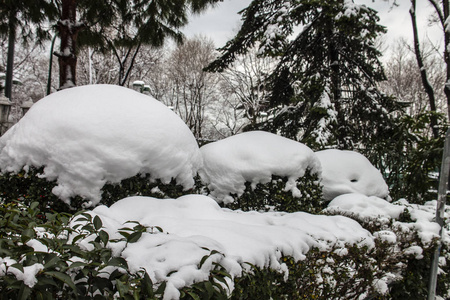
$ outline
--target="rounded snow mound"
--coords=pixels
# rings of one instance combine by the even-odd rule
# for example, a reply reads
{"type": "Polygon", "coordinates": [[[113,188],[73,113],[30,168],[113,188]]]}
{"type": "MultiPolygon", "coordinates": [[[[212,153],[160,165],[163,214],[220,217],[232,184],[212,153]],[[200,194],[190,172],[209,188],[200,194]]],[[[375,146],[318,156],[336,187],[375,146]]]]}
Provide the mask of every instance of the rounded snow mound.
{"type": "Polygon", "coordinates": [[[70,197],[78,195],[91,200],[86,206],[94,206],[100,201],[101,189],[105,183],[116,183],[140,173],[150,173],[153,179],[160,179],[167,184],[173,178],[186,189],[191,188],[194,184],[193,178],[202,163],[201,155],[196,141],[190,130],[178,116],[163,104],[151,97],[139,93],[127,88],[111,85],[89,85],[64,90],[50,95],[37,102],[21,120],[0,138],[0,167],[3,172],[18,172],[31,166],[38,167],[45,166],[42,177],[52,180],[57,180],[57,186],[53,189],[53,193],[69,204],[70,197]]]}
{"type": "Polygon", "coordinates": [[[199,172],[203,182],[207,184],[212,196],[219,202],[230,203],[234,201],[230,194],[243,195],[245,188],[245,183],[250,182],[254,188],[259,183],[267,183],[272,179],[272,175],[287,177],[286,191],[291,191],[297,198],[301,194],[296,185],[297,179],[303,177],[307,169],[316,174],[320,174],[320,163],[313,151],[304,144],[267,132],[254,131],[239,134],[204,146],[200,148],[204,163],[203,167],[199,172]]]}
{"type": "Polygon", "coordinates": [[[322,166],[322,174],[323,196],[325,200],[331,200],[338,196],[343,194],[356,193],[362,194],[368,196],[375,196],[381,198],[386,198],[389,193],[388,187],[383,178],[379,170],[375,168],[365,156],[353,151],[331,149],[315,152],[320,161],[322,166]]]}

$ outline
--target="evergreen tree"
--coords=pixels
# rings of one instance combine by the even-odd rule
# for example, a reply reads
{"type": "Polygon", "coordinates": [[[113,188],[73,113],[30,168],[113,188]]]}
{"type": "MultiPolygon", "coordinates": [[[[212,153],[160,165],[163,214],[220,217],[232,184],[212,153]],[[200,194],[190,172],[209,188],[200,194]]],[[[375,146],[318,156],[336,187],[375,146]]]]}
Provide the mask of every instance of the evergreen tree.
{"type": "Polygon", "coordinates": [[[5,84],[5,96],[11,100],[11,94],[13,79],[13,68],[15,45],[17,36],[21,37],[22,42],[26,43],[31,40],[35,43],[40,43],[49,38],[48,28],[44,28],[48,21],[56,20],[56,9],[51,1],[39,0],[0,0],[0,37],[6,37],[8,40],[8,49],[5,84]]]}
{"type": "Polygon", "coordinates": [[[61,39],[61,49],[55,54],[59,57],[60,69],[60,88],[76,86],[76,60],[77,46],[88,45],[113,49],[119,46],[134,47],[139,51],[140,45],[144,44],[157,47],[162,46],[165,40],[170,37],[181,43],[183,36],[179,29],[187,24],[189,12],[198,13],[209,5],[223,0],[137,0],[133,1],[123,0],[98,1],[86,0],[61,0],[60,6],[61,16],[58,27],[61,39]]]}
{"type": "Polygon", "coordinates": [[[381,54],[376,48],[375,41],[386,29],[377,23],[379,19],[375,11],[363,5],[356,5],[350,0],[254,0],[242,13],[243,24],[236,36],[220,49],[222,55],[208,67],[209,70],[222,71],[234,61],[237,56],[244,53],[253,46],[259,46],[259,55],[276,57],[278,62],[274,72],[268,77],[269,101],[273,116],[269,121],[253,128],[273,131],[288,137],[301,140],[316,148],[331,145],[349,149],[368,147],[374,140],[387,135],[394,126],[392,113],[401,107],[397,102],[378,91],[376,84],[385,78],[379,58],[381,54]]]}

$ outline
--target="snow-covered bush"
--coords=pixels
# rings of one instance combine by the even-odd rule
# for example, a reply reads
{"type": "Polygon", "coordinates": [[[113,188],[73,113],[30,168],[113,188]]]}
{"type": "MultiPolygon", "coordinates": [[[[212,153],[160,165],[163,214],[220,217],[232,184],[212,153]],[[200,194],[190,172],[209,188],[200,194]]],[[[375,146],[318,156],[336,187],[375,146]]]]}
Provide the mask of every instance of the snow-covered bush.
{"type": "MultiPolygon", "coordinates": [[[[431,201],[421,205],[408,203],[404,198],[392,203],[376,197],[370,197],[360,194],[348,194],[335,198],[324,212],[327,214],[347,216],[355,220],[371,233],[381,243],[377,248],[389,252],[385,260],[377,258],[377,265],[381,267],[391,266],[392,270],[383,284],[388,290],[390,299],[427,299],[427,288],[430,272],[431,261],[439,235],[439,226],[434,220],[437,205],[436,201],[431,201]]],[[[447,221],[445,228],[439,264],[439,272],[437,294],[450,300],[450,272],[450,226],[447,221]]],[[[450,210],[447,206],[444,218],[448,221],[450,214],[450,210]]]]}
{"type": "MultiPolygon", "coordinates": [[[[253,212],[232,211],[220,208],[215,201],[205,196],[193,195],[174,199],[160,199],[141,197],[132,197],[118,202],[110,207],[100,206],[92,211],[73,216],[61,214],[42,214],[37,210],[38,202],[28,207],[12,203],[0,205],[0,288],[3,293],[2,299],[18,299],[22,294],[34,298],[62,299],[90,297],[124,299],[128,297],[159,299],[289,299],[422,299],[426,291],[427,271],[436,236],[436,225],[431,221],[433,202],[423,206],[411,205],[404,201],[391,204],[382,199],[360,195],[345,195],[330,203],[325,215],[312,215],[307,213],[253,212]],[[342,214],[358,220],[363,226],[347,217],[333,214],[342,214]]],[[[440,268],[438,293],[448,300],[449,281],[446,274],[449,270],[448,237],[446,233],[440,268]]]]}
{"type": "Polygon", "coordinates": [[[259,131],[252,131],[239,134],[201,147],[204,164],[199,173],[211,197],[226,207],[245,210],[255,210],[308,211],[317,210],[321,205],[322,194],[319,179],[321,169],[320,163],[311,149],[300,143],[271,133],[259,131]]]}
{"type": "Polygon", "coordinates": [[[36,103],[24,117],[4,135],[0,139],[0,168],[4,175],[20,173],[23,169],[27,173],[31,168],[39,169],[37,176],[56,183],[52,189],[53,193],[67,204],[71,205],[71,198],[78,196],[85,200],[84,206],[96,206],[102,198],[102,188],[107,184],[119,184],[123,180],[141,174],[151,183],[159,179],[165,185],[173,180],[185,190],[194,187],[194,178],[202,162],[201,154],[195,139],[189,129],[177,115],[164,105],[153,98],[123,87],[108,85],[90,85],[64,90],[50,95],[36,103]]]}
{"type": "Polygon", "coordinates": [[[382,198],[388,197],[389,193],[388,187],[384,180],[380,171],[375,168],[365,156],[353,151],[347,151],[332,149],[315,152],[322,166],[322,182],[324,199],[330,201],[342,194],[359,193],[369,196],[376,196],[382,198]]]}

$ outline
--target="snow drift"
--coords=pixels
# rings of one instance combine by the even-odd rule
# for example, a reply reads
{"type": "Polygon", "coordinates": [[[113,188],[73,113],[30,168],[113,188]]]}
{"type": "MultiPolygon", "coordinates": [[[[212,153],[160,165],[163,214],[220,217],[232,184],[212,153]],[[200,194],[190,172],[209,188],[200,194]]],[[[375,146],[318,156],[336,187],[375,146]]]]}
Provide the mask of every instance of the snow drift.
{"type": "Polygon", "coordinates": [[[194,183],[193,179],[202,161],[200,152],[195,139],[189,129],[175,113],[153,98],[123,87],[108,85],[89,85],[63,90],[45,97],[34,105],[27,114],[0,139],[0,167],[3,172],[17,172],[30,167],[45,167],[42,176],[49,180],[57,180],[57,185],[52,192],[68,203],[71,196],[79,195],[91,200],[88,205],[96,205],[100,199],[100,190],[106,182],[115,183],[140,173],[150,173],[153,179],[160,179],[164,182],[169,182],[173,178],[186,189],[192,187],[194,183]]]}

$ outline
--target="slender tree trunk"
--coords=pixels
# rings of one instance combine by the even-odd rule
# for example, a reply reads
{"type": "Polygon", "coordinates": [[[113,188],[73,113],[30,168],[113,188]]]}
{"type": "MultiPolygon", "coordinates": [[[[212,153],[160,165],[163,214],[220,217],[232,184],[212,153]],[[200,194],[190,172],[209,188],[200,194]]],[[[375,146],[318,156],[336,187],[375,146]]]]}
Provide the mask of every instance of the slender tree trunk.
{"type": "MultiPolygon", "coordinates": [[[[433,88],[429,82],[426,70],[424,64],[422,55],[420,51],[420,46],[416,18],[416,0],[411,0],[411,4],[410,13],[412,24],[413,29],[414,45],[414,49],[416,58],[420,72],[422,83],[429,100],[430,108],[431,112],[436,112],[436,102],[433,88]]],[[[437,120],[436,116],[431,116],[430,123],[431,129],[433,133],[434,138],[438,138],[437,120]]]]}
{"type": "MultiPolygon", "coordinates": [[[[448,115],[449,121],[450,119],[450,24],[449,24],[444,21],[444,57],[446,65],[446,81],[445,85],[444,90],[447,100],[448,115]]],[[[443,20],[449,20],[450,14],[450,1],[448,0],[444,0],[442,1],[443,5],[443,10],[444,16],[443,20]]]]}
{"type": "Polygon", "coordinates": [[[81,26],[76,20],[76,14],[77,0],[62,0],[62,8],[61,19],[58,23],[58,28],[61,40],[60,51],[54,53],[58,57],[60,77],[60,89],[70,88],[71,87],[76,86],[76,72],[77,58],[76,54],[77,48],[77,34],[81,27],[81,26]]]}
{"type": "Polygon", "coordinates": [[[16,26],[15,22],[16,16],[16,12],[11,10],[10,15],[9,26],[8,31],[9,29],[8,41],[7,64],[6,70],[5,87],[5,96],[11,100],[12,96],[13,73],[14,59],[15,44],[16,34],[16,26]]]}

